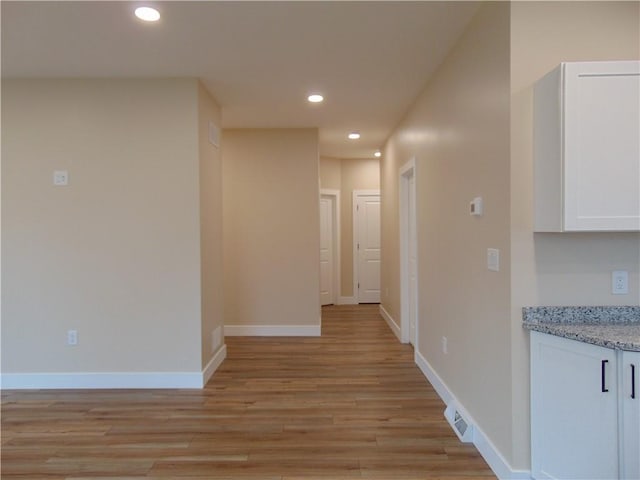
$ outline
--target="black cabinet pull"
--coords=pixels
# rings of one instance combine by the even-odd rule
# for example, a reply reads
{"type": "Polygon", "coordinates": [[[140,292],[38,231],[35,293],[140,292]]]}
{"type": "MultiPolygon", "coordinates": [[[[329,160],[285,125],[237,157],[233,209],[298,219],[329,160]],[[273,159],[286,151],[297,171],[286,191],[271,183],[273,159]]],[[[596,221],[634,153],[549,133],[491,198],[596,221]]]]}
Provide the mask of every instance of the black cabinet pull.
{"type": "Polygon", "coordinates": [[[610,391],[606,388],[605,378],[606,380],[606,373],[605,369],[608,362],[608,360],[602,360],[601,363],[601,390],[602,392],[606,392],[610,391]]]}
{"type": "Polygon", "coordinates": [[[634,364],[630,364],[631,368],[631,398],[634,399],[636,398],[635,391],[635,366],[634,364]]]}

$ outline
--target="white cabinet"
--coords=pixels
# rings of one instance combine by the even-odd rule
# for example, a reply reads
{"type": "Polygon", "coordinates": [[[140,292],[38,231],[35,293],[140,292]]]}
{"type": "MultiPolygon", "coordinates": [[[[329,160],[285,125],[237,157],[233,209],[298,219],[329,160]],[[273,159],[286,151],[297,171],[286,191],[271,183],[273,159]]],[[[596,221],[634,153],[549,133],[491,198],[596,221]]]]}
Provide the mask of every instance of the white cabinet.
{"type": "Polygon", "coordinates": [[[626,479],[640,479],[640,356],[640,352],[625,352],[621,352],[619,385],[620,383],[620,443],[621,447],[620,464],[620,477],[626,479]]]}
{"type": "Polygon", "coordinates": [[[536,83],[534,90],[534,150],[535,210],[534,231],[541,232],[586,231],[639,231],[640,225],[640,61],[613,61],[609,62],[583,62],[563,63],[536,83]]]}
{"type": "Polygon", "coordinates": [[[531,331],[531,406],[532,476],[536,479],[594,479],[601,480],[618,478],[618,421],[616,357],[614,350],[531,331]]]}

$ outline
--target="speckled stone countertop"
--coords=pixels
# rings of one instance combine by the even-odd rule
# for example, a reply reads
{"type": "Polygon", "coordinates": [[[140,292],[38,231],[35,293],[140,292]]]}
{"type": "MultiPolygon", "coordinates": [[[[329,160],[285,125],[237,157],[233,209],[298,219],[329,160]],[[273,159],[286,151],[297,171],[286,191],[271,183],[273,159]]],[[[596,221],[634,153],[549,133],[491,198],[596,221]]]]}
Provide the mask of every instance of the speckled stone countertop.
{"type": "Polygon", "coordinates": [[[523,307],[523,328],[614,349],[633,351],[640,351],[640,306],[583,306],[577,307],[523,307]]]}

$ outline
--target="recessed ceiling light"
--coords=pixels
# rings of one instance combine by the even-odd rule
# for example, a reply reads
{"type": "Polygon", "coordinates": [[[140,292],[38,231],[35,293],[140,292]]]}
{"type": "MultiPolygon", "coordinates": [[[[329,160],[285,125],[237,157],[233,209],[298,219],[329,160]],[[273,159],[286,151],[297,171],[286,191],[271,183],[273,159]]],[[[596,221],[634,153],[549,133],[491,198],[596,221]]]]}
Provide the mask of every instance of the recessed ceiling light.
{"type": "Polygon", "coordinates": [[[144,21],[150,22],[154,22],[160,20],[160,15],[159,11],[153,8],[149,7],[138,7],[135,11],[135,16],[144,21]]]}
{"type": "Polygon", "coordinates": [[[308,101],[312,103],[318,103],[323,101],[324,99],[325,98],[321,95],[319,94],[312,94],[308,96],[308,101]]]}
{"type": "Polygon", "coordinates": [[[357,132],[352,132],[348,134],[348,138],[354,140],[358,139],[360,138],[360,134],[357,132]]]}
{"type": "Polygon", "coordinates": [[[380,151],[376,151],[374,154],[375,157],[381,157],[381,155],[382,155],[380,151]]]}

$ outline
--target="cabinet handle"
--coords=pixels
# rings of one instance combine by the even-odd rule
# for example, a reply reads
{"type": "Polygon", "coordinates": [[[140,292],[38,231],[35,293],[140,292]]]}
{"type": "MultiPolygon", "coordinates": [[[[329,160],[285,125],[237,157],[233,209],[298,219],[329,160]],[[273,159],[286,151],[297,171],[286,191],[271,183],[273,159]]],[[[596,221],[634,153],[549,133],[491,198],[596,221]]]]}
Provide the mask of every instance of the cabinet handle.
{"type": "Polygon", "coordinates": [[[601,390],[602,392],[606,392],[610,391],[606,388],[605,384],[606,377],[606,373],[605,369],[608,362],[608,360],[602,360],[601,363],[601,390]]]}
{"type": "Polygon", "coordinates": [[[635,391],[635,366],[634,364],[630,364],[631,368],[631,398],[634,399],[636,398],[635,391]]]}

